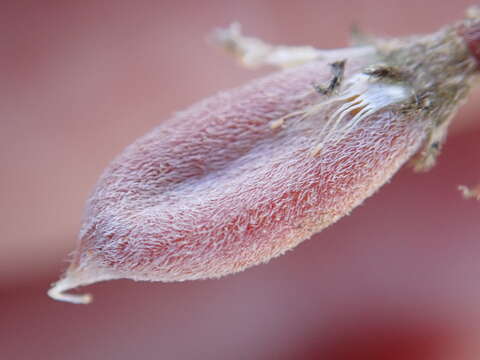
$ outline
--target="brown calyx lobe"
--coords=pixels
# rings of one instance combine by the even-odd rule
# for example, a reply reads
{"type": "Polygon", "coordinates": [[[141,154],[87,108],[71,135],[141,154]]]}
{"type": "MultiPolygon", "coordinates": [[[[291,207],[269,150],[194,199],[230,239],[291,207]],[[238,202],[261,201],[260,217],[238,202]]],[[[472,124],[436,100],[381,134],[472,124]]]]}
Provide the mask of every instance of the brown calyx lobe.
{"type": "Polygon", "coordinates": [[[461,26],[458,31],[460,36],[463,38],[471,54],[476,60],[478,65],[480,66],[480,22],[474,22],[474,23],[466,25],[461,26]]]}
{"type": "Polygon", "coordinates": [[[480,18],[476,14],[454,26],[448,26],[432,34],[423,36],[416,36],[408,38],[379,41],[377,48],[384,63],[395,69],[397,73],[402,74],[402,81],[409,85],[415,95],[411,104],[405,104],[405,111],[413,114],[416,119],[429,123],[430,128],[425,144],[413,162],[416,171],[422,171],[430,169],[433,165],[446,136],[449,124],[458,108],[465,100],[473,84],[473,80],[477,78],[480,62],[480,18]]]}

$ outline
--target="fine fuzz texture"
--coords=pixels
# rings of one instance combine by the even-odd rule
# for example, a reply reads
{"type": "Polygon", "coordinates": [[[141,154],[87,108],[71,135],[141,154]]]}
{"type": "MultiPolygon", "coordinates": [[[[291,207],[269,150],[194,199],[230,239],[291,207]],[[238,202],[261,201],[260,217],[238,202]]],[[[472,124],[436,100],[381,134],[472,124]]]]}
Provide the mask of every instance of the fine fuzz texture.
{"type": "MultiPolygon", "coordinates": [[[[196,105],[163,124],[129,147],[107,168],[89,202],[81,237],[80,249],[76,252],[70,275],[96,280],[100,277],[125,277],[141,280],[155,280],[170,281],[216,277],[235,272],[278,256],[346,214],[384,183],[418,149],[424,136],[425,124],[405,116],[400,117],[391,109],[386,109],[364,120],[362,127],[351,129],[348,137],[337,137],[323,129],[327,120],[347,102],[341,98],[333,107],[328,105],[309,116],[290,117],[281,128],[272,128],[271,122],[306,107],[311,103],[325,101],[321,95],[312,91],[311,80],[328,81],[329,65],[323,62],[314,62],[301,67],[284,71],[235,90],[217,95],[196,105]],[[320,154],[312,157],[312,150],[320,143],[331,138],[334,142],[325,141],[320,154]]],[[[342,113],[344,127],[359,113],[346,109],[342,113]]],[[[350,67],[349,72],[357,70],[358,65],[350,67]]]]}
{"type": "MultiPolygon", "coordinates": [[[[384,43],[378,48],[371,46],[361,51],[341,52],[346,58],[344,71],[325,90],[311,84],[328,84],[331,79],[331,62],[324,60],[314,60],[255,81],[240,88],[220,93],[176,115],[131,145],[106,169],[88,202],[79,245],[67,274],[48,293],[59,300],[84,303],[91,298],[65,294],[68,289],[107,279],[123,278],[158,281],[178,281],[220,277],[269,260],[287,251],[348,213],[372,194],[423,146],[429,149],[432,137],[443,138],[447,122],[458,106],[457,94],[468,91],[468,80],[474,67],[465,46],[448,30],[423,40],[384,43]],[[444,80],[436,79],[440,63],[422,64],[417,43],[427,49],[445,51],[444,43],[459,49],[445,64],[449,77],[444,80]],[[430,76],[412,76],[416,60],[430,76]],[[404,69],[398,68],[399,56],[407,58],[412,54],[404,69]],[[456,91],[453,95],[435,91],[436,88],[456,91]],[[449,61],[457,63],[461,57],[460,66],[448,67],[449,61]],[[438,121],[432,114],[441,114],[442,121],[438,121]],[[395,66],[381,63],[387,60],[395,66]]],[[[432,59],[440,58],[430,53],[432,59]]]]}
{"type": "MultiPolygon", "coordinates": [[[[227,94],[222,94],[198,105],[157,129],[127,149],[106,172],[90,201],[86,222],[81,235],[83,242],[79,260],[80,266],[91,261],[137,279],[170,281],[216,277],[241,270],[279,255],[347,213],[388,179],[413,153],[421,143],[423,126],[407,118],[398,118],[389,110],[372,117],[359,129],[343,140],[335,139],[335,144],[324,149],[324,154],[313,158],[310,152],[325,134],[322,129],[328,111],[299,121],[291,120],[283,130],[270,130],[269,122],[296,108],[288,99],[293,84],[287,80],[293,77],[290,71],[227,94]],[[237,107],[229,104],[238,103],[238,99],[246,99],[237,107]]],[[[323,68],[317,64],[312,64],[293,72],[307,79],[323,68]]],[[[309,91],[308,82],[298,78],[299,93],[309,91]]]]}

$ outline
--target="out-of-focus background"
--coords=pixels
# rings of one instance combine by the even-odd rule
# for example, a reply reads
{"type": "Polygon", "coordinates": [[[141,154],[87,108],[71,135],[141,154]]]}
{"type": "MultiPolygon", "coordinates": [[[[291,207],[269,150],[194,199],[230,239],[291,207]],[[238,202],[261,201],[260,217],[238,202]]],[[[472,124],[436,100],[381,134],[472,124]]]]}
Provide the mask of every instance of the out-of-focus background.
{"type": "Polygon", "coordinates": [[[460,184],[473,184],[480,179],[480,93],[474,94],[457,118],[438,166],[426,174],[417,175],[404,168],[390,184],[344,219],[291,252],[264,265],[218,280],[178,283],[136,283],[124,280],[97,284],[87,289],[96,295],[93,304],[84,307],[52,301],[45,292],[67,266],[68,253],[74,248],[84,203],[103,168],[124,147],[176,111],[222,89],[237,86],[269,70],[247,71],[237,66],[229,57],[206,43],[205,37],[213,28],[240,21],[246,34],[255,35],[274,43],[314,45],[323,49],[346,46],[353,23],[368,33],[389,37],[428,32],[462,17],[470,1],[397,1],[375,0],[353,1],[146,1],[12,1],[0,4],[0,359],[176,359],[360,359],[459,360],[480,358],[480,254],[479,221],[480,202],[463,200],[456,188],[460,184]]]}

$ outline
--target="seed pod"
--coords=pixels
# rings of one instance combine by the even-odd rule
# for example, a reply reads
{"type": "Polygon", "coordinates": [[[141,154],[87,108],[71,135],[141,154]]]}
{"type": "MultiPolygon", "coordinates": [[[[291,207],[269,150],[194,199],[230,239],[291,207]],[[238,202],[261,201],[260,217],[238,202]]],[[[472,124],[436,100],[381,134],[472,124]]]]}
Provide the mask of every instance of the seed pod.
{"type": "Polygon", "coordinates": [[[241,37],[237,26],[222,34],[222,41],[247,64],[297,65],[235,89],[220,93],[179,113],[125,149],[104,172],[88,202],[78,248],[64,277],[51,288],[48,294],[55,299],[80,303],[90,302],[90,296],[64,293],[71,288],[105,280],[122,278],[156,281],[178,281],[220,277],[265,262],[287,251],[348,213],[372,194],[412,157],[416,170],[431,168],[443,141],[451,118],[469,90],[477,71],[476,53],[472,55],[472,47],[480,38],[477,31],[479,20],[475,17],[431,35],[406,39],[380,40],[364,47],[327,51],[304,47],[291,49],[270,47],[259,41],[241,37]]]}

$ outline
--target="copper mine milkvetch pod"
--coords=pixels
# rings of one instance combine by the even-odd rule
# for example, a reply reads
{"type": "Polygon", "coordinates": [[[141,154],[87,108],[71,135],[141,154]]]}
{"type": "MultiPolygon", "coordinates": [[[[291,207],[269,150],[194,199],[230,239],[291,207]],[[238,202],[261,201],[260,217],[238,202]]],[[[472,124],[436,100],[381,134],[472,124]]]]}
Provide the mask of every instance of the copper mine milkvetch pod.
{"type": "Polygon", "coordinates": [[[466,97],[477,76],[480,51],[480,19],[474,10],[466,19],[430,35],[398,39],[373,39],[364,45],[334,50],[319,50],[308,46],[296,47],[273,46],[255,38],[243,37],[237,24],[215,34],[216,41],[236,56],[246,66],[274,65],[284,69],[235,89],[219,93],[178,113],[126,148],[105,170],[88,201],[78,245],[66,274],[48,291],[54,299],[80,303],[88,303],[91,296],[67,293],[69,289],[105,280],[123,278],[153,281],[178,281],[221,277],[266,262],[292,248],[347,214],[384,184],[409,158],[417,171],[430,168],[439,152],[452,116],[466,97]]]}

